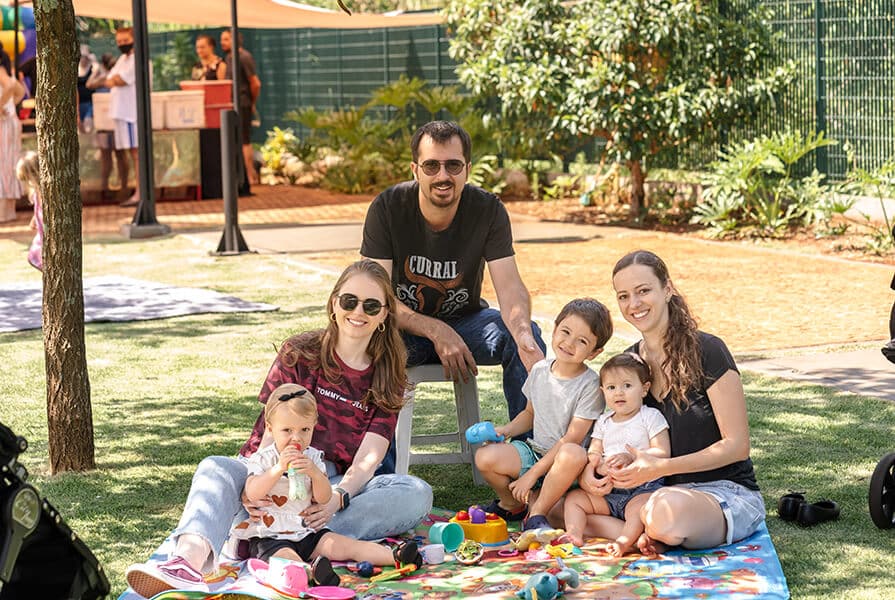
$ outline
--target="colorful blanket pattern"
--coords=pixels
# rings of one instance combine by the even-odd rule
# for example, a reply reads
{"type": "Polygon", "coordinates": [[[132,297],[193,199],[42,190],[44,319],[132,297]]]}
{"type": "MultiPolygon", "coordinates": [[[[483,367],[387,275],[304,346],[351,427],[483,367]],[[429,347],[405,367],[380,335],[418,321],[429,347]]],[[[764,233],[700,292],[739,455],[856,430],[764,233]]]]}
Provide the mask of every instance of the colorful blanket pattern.
{"type": "MultiPolygon", "coordinates": [[[[665,598],[788,599],[789,592],[780,563],[766,527],[741,542],[704,551],[671,551],[654,560],[631,554],[618,560],[586,543],[582,554],[564,560],[565,564],[580,573],[580,587],[566,589],[564,597],[597,600],[641,600],[665,598]]],[[[357,597],[369,600],[440,599],[467,597],[494,599],[513,599],[531,575],[556,566],[555,560],[529,560],[522,554],[502,557],[496,549],[487,551],[479,565],[465,566],[451,560],[439,565],[425,565],[421,570],[401,579],[380,582],[375,584],[346,569],[339,569],[343,586],[355,589],[357,597]]],[[[243,563],[224,563],[208,580],[212,594],[189,592],[167,592],[155,597],[160,600],[174,600],[258,598],[279,600],[286,597],[255,581],[243,563]]],[[[427,529],[433,522],[445,520],[454,513],[436,509],[412,534],[422,544],[427,543],[427,529]]],[[[152,557],[158,560],[165,559],[170,546],[168,539],[152,557]]],[[[118,600],[137,600],[138,596],[128,590],[118,600]]]]}

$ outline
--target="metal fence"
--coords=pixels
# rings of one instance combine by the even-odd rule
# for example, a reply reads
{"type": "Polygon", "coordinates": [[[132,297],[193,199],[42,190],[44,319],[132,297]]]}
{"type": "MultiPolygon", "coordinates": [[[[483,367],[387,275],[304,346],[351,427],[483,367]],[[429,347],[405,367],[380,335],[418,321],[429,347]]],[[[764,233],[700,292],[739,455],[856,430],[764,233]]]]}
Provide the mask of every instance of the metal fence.
{"type": "MultiPolygon", "coordinates": [[[[797,61],[797,81],[753,123],[732,129],[727,138],[733,141],[788,128],[808,133],[822,131],[840,143],[816,154],[814,167],[834,178],[841,178],[849,168],[843,143],[852,145],[858,166],[870,169],[895,156],[895,0],[727,0],[729,6],[740,7],[762,3],[773,11],[772,27],[779,35],[778,48],[781,58],[797,61]]],[[[263,124],[252,134],[255,141],[264,141],[266,131],[275,126],[295,126],[282,118],[286,113],[304,107],[327,109],[360,105],[368,101],[371,91],[403,75],[421,77],[434,84],[458,84],[454,63],[448,56],[448,40],[443,26],[410,28],[359,30],[244,30],[246,48],[255,55],[263,85],[259,108],[263,124]]],[[[656,165],[702,168],[717,156],[718,139],[706,139],[685,148],[679,148],[652,162],[656,165]]],[[[151,35],[151,52],[163,52],[174,32],[151,35]]],[[[219,29],[205,31],[218,37],[219,29]]]]}
{"type": "MultiPolygon", "coordinates": [[[[841,179],[850,168],[844,144],[852,146],[856,165],[870,170],[895,157],[895,2],[891,0],[728,0],[729,5],[739,8],[752,6],[759,2],[773,11],[772,28],[778,34],[777,49],[781,59],[796,61],[797,79],[777,100],[775,104],[762,111],[755,122],[732,129],[727,137],[729,141],[749,139],[758,135],[789,129],[807,134],[822,131],[839,144],[816,151],[813,166],[833,179],[841,179]]],[[[661,157],[658,162],[664,166],[702,168],[715,157],[720,145],[718,139],[705,139],[689,147],[680,148],[661,157]]]]}
{"type": "MultiPolygon", "coordinates": [[[[253,141],[263,142],[267,131],[276,126],[297,128],[296,123],[285,120],[284,115],[299,108],[313,108],[322,110],[360,106],[369,100],[372,91],[403,76],[420,78],[437,85],[453,85],[458,83],[454,63],[448,56],[448,41],[443,26],[349,30],[296,29],[292,30],[243,29],[244,47],[252,53],[257,63],[262,90],[257,109],[261,117],[261,126],[253,131],[253,141]]],[[[150,54],[164,52],[175,35],[187,33],[192,39],[199,33],[208,33],[219,39],[220,28],[151,34],[150,54]]]]}

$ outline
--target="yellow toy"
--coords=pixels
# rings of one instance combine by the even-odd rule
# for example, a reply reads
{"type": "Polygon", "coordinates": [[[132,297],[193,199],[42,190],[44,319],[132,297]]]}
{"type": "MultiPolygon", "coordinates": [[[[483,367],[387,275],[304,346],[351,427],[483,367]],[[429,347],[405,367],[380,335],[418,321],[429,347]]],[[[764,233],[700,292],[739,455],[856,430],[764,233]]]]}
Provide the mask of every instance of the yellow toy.
{"type": "Polygon", "coordinates": [[[515,540],[514,545],[517,550],[524,551],[528,550],[533,543],[547,544],[553,540],[561,536],[566,532],[562,529],[556,529],[541,528],[523,531],[519,537],[515,540]]]}
{"type": "Polygon", "coordinates": [[[458,524],[463,528],[465,538],[475,541],[485,546],[502,546],[510,540],[506,520],[492,513],[487,513],[478,507],[470,507],[469,511],[460,511],[449,521],[458,524]]]}

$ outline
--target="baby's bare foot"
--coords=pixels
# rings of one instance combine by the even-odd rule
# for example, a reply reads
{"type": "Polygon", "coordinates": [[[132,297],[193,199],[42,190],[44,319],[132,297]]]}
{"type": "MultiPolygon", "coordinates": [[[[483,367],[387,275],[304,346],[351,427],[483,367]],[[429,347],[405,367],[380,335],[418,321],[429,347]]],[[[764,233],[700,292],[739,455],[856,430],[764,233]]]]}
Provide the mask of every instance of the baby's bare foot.
{"type": "Polygon", "coordinates": [[[583,536],[578,535],[572,532],[567,532],[561,536],[557,541],[561,543],[570,543],[576,546],[581,547],[584,543],[583,536]]]}
{"type": "Polygon", "coordinates": [[[632,546],[631,541],[624,537],[618,537],[615,542],[610,542],[606,548],[609,554],[615,557],[622,557],[631,550],[632,546]]]}
{"type": "Polygon", "coordinates": [[[638,549],[643,556],[654,557],[658,555],[667,551],[668,546],[651,538],[644,532],[638,539],[636,544],[638,549]]]}

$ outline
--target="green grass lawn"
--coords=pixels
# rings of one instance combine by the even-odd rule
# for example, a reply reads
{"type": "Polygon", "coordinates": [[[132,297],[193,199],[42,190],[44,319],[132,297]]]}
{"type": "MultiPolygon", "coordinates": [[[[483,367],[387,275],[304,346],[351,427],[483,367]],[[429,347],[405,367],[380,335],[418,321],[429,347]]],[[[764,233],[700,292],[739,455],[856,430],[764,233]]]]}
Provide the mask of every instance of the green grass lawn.
{"type": "MultiPolygon", "coordinates": [[[[145,559],[177,522],[195,465],[208,454],[234,454],[246,437],[259,410],[256,396],[278,345],[292,333],[324,324],[323,302],[336,276],[287,255],[247,255],[225,258],[209,256],[208,249],[184,236],[151,241],[87,244],[84,251],[85,277],[119,274],[175,285],[210,287],[249,300],[278,304],[281,310],[271,313],[217,314],[118,324],[87,324],[86,335],[98,469],[92,473],[48,477],[43,339],[40,331],[0,334],[0,384],[7,400],[0,405],[0,420],[29,441],[30,447],[19,459],[30,472],[30,481],[49,499],[101,560],[112,582],[114,598],[124,589],[123,571],[130,563],[145,559]]],[[[878,531],[871,523],[867,507],[868,478],[880,457],[895,449],[895,406],[884,401],[833,392],[822,387],[745,374],[754,459],[769,513],[768,524],[794,598],[893,598],[891,573],[895,572],[895,531],[878,531]],[[810,499],[831,498],[841,503],[842,518],[807,530],[776,519],[776,498],[790,490],[807,490],[810,499]]],[[[492,497],[488,488],[474,486],[468,465],[413,467],[412,472],[433,484],[436,505],[455,510],[492,497]]],[[[434,430],[450,422],[447,387],[434,386],[420,400],[415,413],[415,431],[434,430]]],[[[36,281],[39,274],[25,263],[25,245],[0,239],[0,282],[36,281]]],[[[482,369],[480,388],[483,417],[503,422],[505,414],[498,369],[482,369]]],[[[606,356],[626,345],[613,339],[606,356]]],[[[570,299],[582,290],[568,290],[570,299]]]]}

